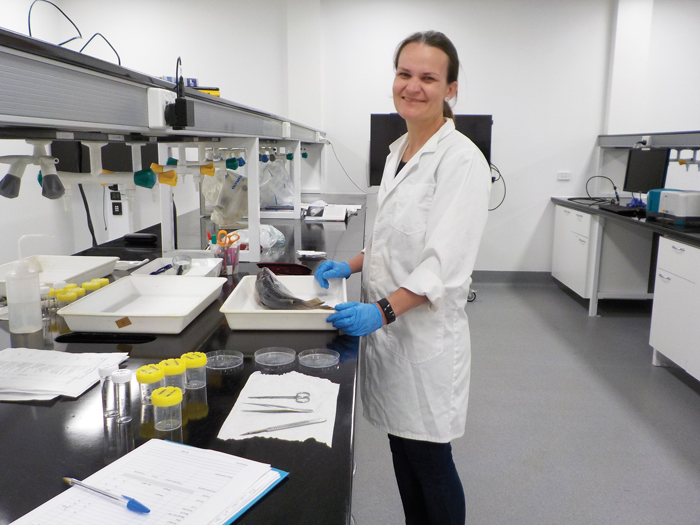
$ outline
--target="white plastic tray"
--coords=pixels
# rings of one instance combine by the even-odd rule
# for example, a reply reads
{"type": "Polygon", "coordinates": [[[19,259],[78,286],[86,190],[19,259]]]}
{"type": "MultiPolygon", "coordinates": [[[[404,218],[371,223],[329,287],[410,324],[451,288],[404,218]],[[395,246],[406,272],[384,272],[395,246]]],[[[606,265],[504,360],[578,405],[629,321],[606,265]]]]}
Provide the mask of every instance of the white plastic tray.
{"type": "MultiPolygon", "coordinates": [[[[326,322],[326,318],[334,312],[322,309],[308,310],[271,310],[260,304],[255,289],[256,275],[243,277],[219,311],[225,314],[229,327],[233,330],[336,330],[331,324],[326,322]]],[[[297,297],[307,300],[317,297],[332,307],[347,300],[346,279],[332,279],[328,290],[321,288],[312,275],[305,276],[291,275],[277,275],[277,279],[297,297]]]]}
{"type": "Polygon", "coordinates": [[[133,275],[121,279],[59,310],[59,314],[63,316],[69,328],[75,332],[145,333],[164,334],[178,334],[219,296],[221,288],[226,280],[225,278],[215,278],[193,277],[186,280],[180,276],[148,275],[133,275]]]}
{"type": "MultiPolygon", "coordinates": [[[[55,282],[62,281],[74,283],[80,286],[83,282],[108,275],[112,273],[119,258],[115,257],[71,256],[43,255],[28,256],[30,267],[40,272],[40,282],[51,285],[55,282]]],[[[5,295],[6,289],[6,275],[14,270],[17,260],[0,266],[0,295],[5,295]]]]}
{"type": "MultiPolygon", "coordinates": [[[[181,276],[186,277],[194,277],[198,276],[215,277],[219,276],[223,259],[219,258],[198,258],[192,260],[192,267],[181,276]]],[[[168,264],[172,264],[172,257],[156,258],[147,264],[133,271],[131,275],[150,275],[150,273],[168,264]]],[[[177,269],[172,267],[161,275],[176,275],[177,269]]]]}

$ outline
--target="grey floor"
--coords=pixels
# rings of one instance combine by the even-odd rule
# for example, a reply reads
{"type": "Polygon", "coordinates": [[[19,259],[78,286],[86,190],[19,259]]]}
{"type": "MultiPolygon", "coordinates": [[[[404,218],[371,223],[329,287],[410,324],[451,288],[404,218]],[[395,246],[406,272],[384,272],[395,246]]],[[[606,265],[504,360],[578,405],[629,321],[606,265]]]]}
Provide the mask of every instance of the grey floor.
{"type": "MultiPolygon", "coordinates": [[[[652,367],[649,343],[650,302],[601,301],[599,318],[587,317],[587,302],[574,297],[547,277],[533,283],[475,283],[478,300],[468,305],[473,347],[472,381],[466,435],[453,443],[454,455],[466,491],[468,524],[496,525],[501,524],[700,524],[700,384],[678,369],[652,367]]],[[[355,456],[357,465],[353,493],[353,514],[356,525],[401,524],[403,516],[392,470],[387,438],[362,419],[360,406],[357,417],[355,456]]]]}

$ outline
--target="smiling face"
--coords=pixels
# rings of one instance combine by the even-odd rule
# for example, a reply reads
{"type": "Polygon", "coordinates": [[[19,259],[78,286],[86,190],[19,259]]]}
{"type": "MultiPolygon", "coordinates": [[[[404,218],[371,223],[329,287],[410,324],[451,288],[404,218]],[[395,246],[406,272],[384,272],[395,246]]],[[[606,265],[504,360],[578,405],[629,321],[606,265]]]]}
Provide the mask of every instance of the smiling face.
{"type": "Polygon", "coordinates": [[[438,48],[419,43],[410,43],[403,48],[399,56],[393,87],[393,97],[396,110],[408,123],[423,124],[429,124],[437,121],[441,122],[443,117],[443,103],[446,98],[453,98],[457,91],[457,81],[448,84],[447,80],[449,59],[446,53],[438,48]]]}

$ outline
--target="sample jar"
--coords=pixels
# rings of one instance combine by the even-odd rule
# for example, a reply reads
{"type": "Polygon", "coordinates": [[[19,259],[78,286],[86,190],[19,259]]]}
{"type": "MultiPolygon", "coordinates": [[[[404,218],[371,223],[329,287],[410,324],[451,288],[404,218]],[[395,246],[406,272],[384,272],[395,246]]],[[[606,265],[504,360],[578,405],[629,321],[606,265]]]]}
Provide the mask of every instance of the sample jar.
{"type": "Polygon", "coordinates": [[[206,372],[207,358],[205,354],[200,352],[190,352],[182,355],[181,358],[186,367],[186,389],[198,389],[206,386],[206,372]]]}
{"type": "Polygon", "coordinates": [[[98,371],[101,381],[101,387],[103,414],[103,418],[115,418],[118,414],[116,402],[116,392],[115,385],[111,378],[112,373],[118,370],[118,365],[114,364],[99,366],[98,371]]]}
{"type": "Polygon", "coordinates": [[[88,295],[93,292],[100,289],[100,284],[95,282],[90,281],[92,282],[86,282],[82,283],[82,287],[85,291],[85,294],[88,295]]]}
{"type": "Polygon", "coordinates": [[[110,282],[109,279],[105,278],[97,278],[90,281],[100,285],[100,287],[104,287],[111,283],[110,282]]]}
{"type": "Polygon", "coordinates": [[[118,423],[126,423],[132,421],[131,410],[131,398],[130,383],[132,376],[132,371],[127,369],[118,369],[111,374],[111,379],[115,385],[116,393],[117,417],[118,423]]]}
{"type": "Polygon", "coordinates": [[[136,378],[140,385],[141,400],[142,406],[152,404],[151,398],[152,392],[166,385],[164,380],[165,374],[164,369],[160,365],[150,364],[139,368],[136,373],[136,378]]]}
{"type": "Polygon", "coordinates": [[[81,287],[77,287],[70,289],[70,292],[76,294],[77,299],[79,299],[85,296],[86,295],[86,291],[81,287]]]}
{"type": "MultiPolygon", "coordinates": [[[[63,292],[58,294],[57,296],[58,310],[71,304],[77,300],[77,295],[73,292],[67,292],[64,290],[63,292]]],[[[57,328],[58,332],[62,334],[68,333],[70,330],[65,320],[62,316],[58,315],[56,320],[57,328]]]]}
{"type": "Polygon", "coordinates": [[[157,389],[152,394],[152,400],[154,408],[154,425],[156,430],[161,431],[172,431],[182,426],[182,418],[181,405],[183,397],[182,390],[176,387],[169,386],[157,389]]]}
{"type": "Polygon", "coordinates": [[[77,294],[71,291],[64,291],[58,294],[57,297],[58,307],[59,309],[69,305],[77,299],[77,294]]]}
{"type": "Polygon", "coordinates": [[[171,358],[162,361],[158,364],[163,368],[165,375],[165,386],[173,386],[179,388],[183,392],[185,389],[185,378],[186,366],[182,359],[176,358],[171,358]]]}

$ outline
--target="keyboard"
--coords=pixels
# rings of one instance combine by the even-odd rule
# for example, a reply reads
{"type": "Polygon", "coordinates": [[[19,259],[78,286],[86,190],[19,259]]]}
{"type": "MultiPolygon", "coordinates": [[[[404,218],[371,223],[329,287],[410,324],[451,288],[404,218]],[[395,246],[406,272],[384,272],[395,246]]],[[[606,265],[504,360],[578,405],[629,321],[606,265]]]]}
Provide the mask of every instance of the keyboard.
{"type": "Polygon", "coordinates": [[[646,217],[646,207],[629,207],[625,205],[614,204],[610,203],[600,204],[598,206],[599,209],[625,216],[630,216],[643,218],[646,217]]]}

